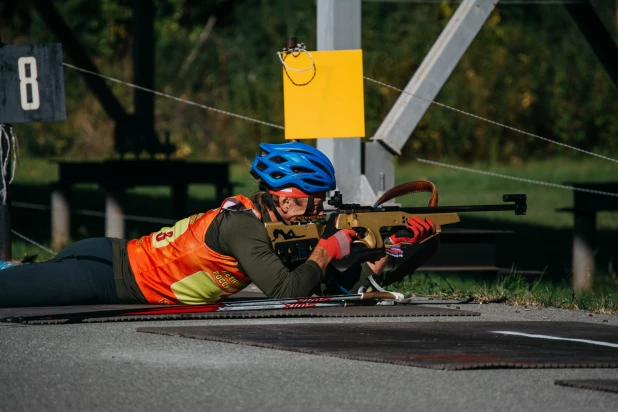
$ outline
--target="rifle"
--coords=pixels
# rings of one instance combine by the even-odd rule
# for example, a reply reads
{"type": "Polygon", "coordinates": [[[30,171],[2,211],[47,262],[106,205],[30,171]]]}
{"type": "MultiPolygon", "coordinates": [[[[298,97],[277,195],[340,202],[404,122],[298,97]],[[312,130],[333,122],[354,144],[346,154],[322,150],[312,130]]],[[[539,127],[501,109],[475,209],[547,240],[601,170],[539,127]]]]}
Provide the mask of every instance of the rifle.
{"type": "Polygon", "coordinates": [[[384,193],[374,205],[368,206],[357,204],[344,204],[339,190],[327,202],[336,209],[329,214],[312,216],[299,216],[289,225],[282,222],[265,223],[274,250],[284,263],[300,263],[310,256],[324,231],[328,220],[333,218],[335,227],[339,229],[355,229],[361,237],[353,242],[353,249],[356,253],[360,248],[364,254],[385,250],[384,238],[396,228],[407,226],[407,219],[417,215],[420,219],[429,218],[436,224],[436,233],[425,239],[423,243],[440,234],[444,225],[460,222],[458,213],[471,212],[506,211],[514,211],[516,215],[525,215],[527,210],[527,198],[525,194],[504,194],[502,200],[508,204],[451,206],[438,206],[438,191],[434,184],[428,181],[414,181],[399,185],[384,193]],[[385,205],[388,201],[400,196],[418,192],[431,192],[431,197],[427,207],[402,207],[395,205],[385,205]]]}

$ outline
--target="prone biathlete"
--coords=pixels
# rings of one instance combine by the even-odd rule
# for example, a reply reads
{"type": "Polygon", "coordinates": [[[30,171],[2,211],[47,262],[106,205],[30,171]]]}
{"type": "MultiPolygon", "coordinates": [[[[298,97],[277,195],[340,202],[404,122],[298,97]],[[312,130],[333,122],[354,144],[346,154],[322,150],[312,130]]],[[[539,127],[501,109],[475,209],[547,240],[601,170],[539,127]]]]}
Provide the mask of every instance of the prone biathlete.
{"type": "MultiPolygon", "coordinates": [[[[274,251],[264,223],[279,221],[289,225],[294,217],[324,214],[323,204],[327,192],[336,188],[335,171],[329,159],[317,149],[299,142],[280,144],[261,144],[250,170],[251,175],[259,181],[261,190],[248,197],[237,195],[225,199],[220,207],[188,217],[171,226],[137,239],[129,240],[103,237],[81,240],[65,248],[49,261],[10,267],[0,271],[0,307],[123,303],[186,304],[192,305],[215,302],[240,291],[252,282],[270,298],[304,297],[316,294],[340,294],[342,290],[353,293],[368,286],[368,279],[383,273],[388,257],[385,253],[366,261],[355,262],[344,271],[337,271],[331,263],[347,257],[357,233],[348,229],[326,231],[306,262],[287,268],[274,251]]],[[[390,238],[395,243],[403,241],[417,243],[436,232],[431,220],[410,219],[406,234],[390,238]]],[[[419,265],[431,254],[423,253],[415,266],[419,265]]],[[[432,247],[433,239],[420,247],[432,247]]],[[[396,280],[391,276],[388,283],[396,280]]]]}

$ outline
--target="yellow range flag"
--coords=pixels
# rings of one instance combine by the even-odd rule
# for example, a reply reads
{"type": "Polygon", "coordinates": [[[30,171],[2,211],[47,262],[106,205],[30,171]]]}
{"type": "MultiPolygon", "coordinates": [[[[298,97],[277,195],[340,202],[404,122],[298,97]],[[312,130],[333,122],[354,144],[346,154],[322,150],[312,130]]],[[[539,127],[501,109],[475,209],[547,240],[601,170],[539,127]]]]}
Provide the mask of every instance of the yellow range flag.
{"type": "Polygon", "coordinates": [[[314,52],[302,52],[296,56],[290,53],[282,55],[288,68],[283,67],[285,139],[302,139],[352,137],[365,137],[362,50],[342,50],[314,52]],[[301,72],[294,71],[308,69],[301,72]]]}

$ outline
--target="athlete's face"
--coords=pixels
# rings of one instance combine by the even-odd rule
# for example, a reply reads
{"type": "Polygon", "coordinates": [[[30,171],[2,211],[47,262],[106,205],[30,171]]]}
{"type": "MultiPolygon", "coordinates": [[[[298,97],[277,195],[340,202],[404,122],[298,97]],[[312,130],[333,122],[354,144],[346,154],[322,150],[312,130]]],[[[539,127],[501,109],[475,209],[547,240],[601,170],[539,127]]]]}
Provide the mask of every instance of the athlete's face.
{"type": "MultiPolygon", "coordinates": [[[[324,215],[324,207],[323,205],[324,199],[320,198],[314,198],[312,205],[307,212],[307,215],[324,215]]],[[[308,199],[306,198],[301,198],[297,200],[300,211],[299,215],[304,215],[307,209],[308,199]]]]}
{"type": "MultiPolygon", "coordinates": [[[[278,200],[278,208],[281,216],[288,225],[293,217],[305,215],[307,209],[308,199],[306,198],[289,198],[281,196],[278,200]]],[[[324,215],[323,198],[314,198],[313,202],[306,214],[309,215],[324,215]]]]}

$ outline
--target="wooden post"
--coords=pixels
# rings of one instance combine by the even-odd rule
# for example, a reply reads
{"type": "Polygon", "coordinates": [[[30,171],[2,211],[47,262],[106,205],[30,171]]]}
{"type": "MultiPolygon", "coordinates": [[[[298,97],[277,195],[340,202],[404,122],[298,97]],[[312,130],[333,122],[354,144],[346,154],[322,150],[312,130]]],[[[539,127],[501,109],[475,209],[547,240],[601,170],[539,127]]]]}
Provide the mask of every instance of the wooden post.
{"type": "Polygon", "coordinates": [[[590,290],[592,286],[595,269],[595,244],[596,222],[596,212],[589,212],[575,211],[574,216],[572,263],[573,274],[572,276],[573,288],[576,294],[590,290]]]}
{"type": "Polygon", "coordinates": [[[118,238],[125,239],[124,205],[124,199],[125,195],[124,191],[124,187],[118,186],[109,186],[105,188],[106,192],[106,220],[105,233],[106,237],[118,238]]]}
{"type": "Polygon", "coordinates": [[[7,261],[12,260],[12,250],[11,235],[10,218],[9,201],[7,197],[7,203],[0,205],[0,260],[7,261]]]}
{"type": "MultiPolygon", "coordinates": [[[[155,85],[154,66],[154,17],[155,9],[153,0],[133,0],[133,44],[132,48],[133,58],[133,79],[135,84],[148,89],[154,89],[155,85]]],[[[135,132],[144,149],[153,154],[160,152],[161,146],[154,131],[154,94],[138,89],[134,89],[134,101],[136,128],[135,132]]]]}
{"type": "Polygon", "coordinates": [[[63,185],[55,185],[52,191],[51,196],[52,243],[52,248],[57,251],[60,250],[68,244],[70,239],[70,205],[68,197],[68,187],[63,185]]]}
{"type": "Polygon", "coordinates": [[[171,190],[173,206],[173,214],[175,219],[181,219],[187,216],[188,193],[188,185],[185,183],[176,183],[172,185],[171,190]]]}
{"type": "MultiPolygon", "coordinates": [[[[8,180],[11,176],[0,176],[0,190],[5,190],[5,202],[0,195],[0,260],[9,261],[12,259],[12,241],[10,215],[10,193],[8,180]]],[[[5,154],[7,154],[11,144],[10,140],[6,138],[1,139],[2,156],[9,163],[7,169],[10,174],[11,166],[11,158],[5,154]]],[[[2,125],[9,133],[12,127],[10,124],[4,124],[2,125]]],[[[3,165],[4,159],[0,164],[3,165]]]]}

